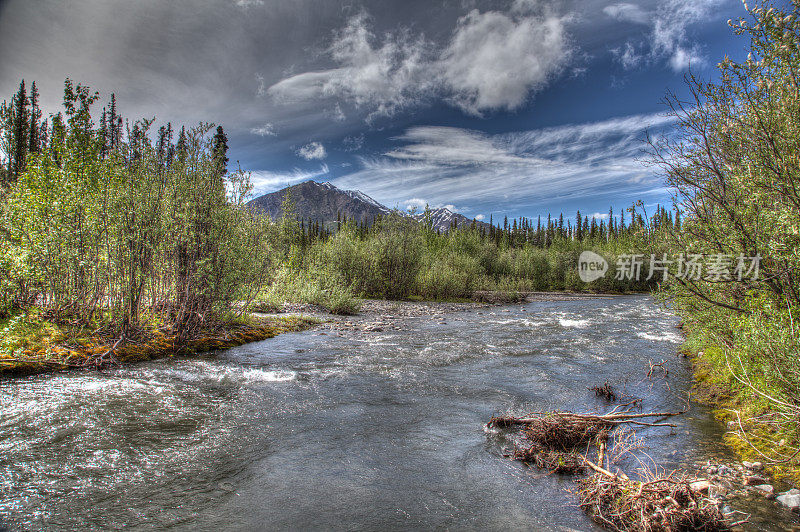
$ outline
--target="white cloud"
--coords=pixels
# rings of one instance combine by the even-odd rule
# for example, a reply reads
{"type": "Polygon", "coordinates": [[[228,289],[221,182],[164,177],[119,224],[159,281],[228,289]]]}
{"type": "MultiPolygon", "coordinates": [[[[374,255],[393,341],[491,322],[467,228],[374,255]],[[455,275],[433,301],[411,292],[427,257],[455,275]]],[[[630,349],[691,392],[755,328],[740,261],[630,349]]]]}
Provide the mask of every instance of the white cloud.
{"type": "Polygon", "coordinates": [[[604,220],[608,219],[608,213],[601,213],[597,212],[592,214],[588,217],[595,219],[604,220]]]}
{"type": "Polygon", "coordinates": [[[235,4],[240,7],[245,8],[260,6],[264,4],[264,0],[235,0],[235,4]]]}
{"type": "Polygon", "coordinates": [[[403,202],[405,209],[410,211],[415,210],[419,212],[423,211],[428,204],[426,200],[419,198],[411,198],[403,202]]]}
{"type": "Polygon", "coordinates": [[[341,122],[346,120],[346,116],[341,107],[339,103],[337,102],[334,107],[326,112],[326,115],[335,121],[341,122]]]}
{"type": "Polygon", "coordinates": [[[260,74],[256,74],[255,76],[257,83],[256,95],[260,96],[265,96],[266,92],[265,78],[260,74]]]}
{"type": "Polygon", "coordinates": [[[626,42],[623,50],[615,49],[612,51],[617,57],[625,69],[632,69],[639,65],[645,57],[636,52],[633,44],[630,42],[626,42]]]}
{"type": "Polygon", "coordinates": [[[423,212],[428,207],[431,209],[438,209],[443,208],[451,211],[452,212],[458,212],[459,210],[455,205],[451,204],[433,203],[421,198],[413,198],[400,202],[408,211],[423,212]]]}
{"type": "Polygon", "coordinates": [[[691,63],[700,63],[704,61],[697,47],[689,44],[687,34],[687,27],[692,24],[700,22],[710,14],[713,8],[720,4],[725,0],[666,0],[661,3],[656,11],[651,38],[652,53],[657,57],[666,57],[671,67],[676,71],[684,70],[691,63]]]}
{"type": "Polygon", "coordinates": [[[543,87],[549,79],[565,65],[569,58],[569,53],[563,19],[556,16],[530,16],[516,17],[494,11],[484,13],[474,10],[460,19],[449,46],[443,51],[440,61],[444,80],[453,95],[452,99],[454,103],[469,113],[479,114],[483,111],[497,109],[514,109],[523,105],[531,93],[543,87]]]}
{"type": "Polygon", "coordinates": [[[475,216],[474,219],[478,221],[481,221],[485,219],[485,216],[483,214],[479,214],[475,216]]]}
{"type": "Polygon", "coordinates": [[[674,50],[669,60],[669,64],[674,71],[679,72],[685,70],[692,64],[696,65],[704,63],[704,59],[697,50],[688,50],[678,45],[674,50]]]}
{"type": "Polygon", "coordinates": [[[288,172],[276,172],[263,170],[259,170],[250,172],[251,181],[255,195],[261,194],[276,190],[293,184],[329,175],[329,167],[325,164],[321,164],[318,170],[313,171],[301,170],[296,168],[288,172]]]}
{"type": "Polygon", "coordinates": [[[368,111],[367,120],[393,115],[398,111],[437,96],[472,114],[498,109],[514,109],[520,107],[532,93],[541,88],[569,61],[570,54],[565,27],[566,19],[555,15],[538,15],[517,10],[509,14],[491,10],[484,13],[474,10],[460,19],[446,46],[438,47],[421,36],[412,36],[408,30],[387,33],[379,40],[370,28],[369,19],[363,12],[351,18],[343,29],[335,33],[333,41],[325,52],[337,66],[326,70],[305,72],[287,77],[266,90],[278,102],[288,103],[331,98],[346,101],[354,106],[368,111]]]}
{"type": "Polygon", "coordinates": [[[430,126],[421,126],[408,129],[404,135],[395,139],[411,143],[387,152],[387,156],[397,159],[423,161],[429,163],[449,165],[468,165],[490,163],[504,163],[508,164],[529,162],[527,160],[508,152],[505,148],[496,145],[491,138],[480,132],[452,127],[430,126]]]}
{"type": "Polygon", "coordinates": [[[347,152],[352,152],[357,151],[362,148],[364,143],[365,137],[363,133],[358,135],[347,136],[343,139],[342,144],[347,152]]]}
{"type": "Polygon", "coordinates": [[[491,135],[471,130],[433,126],[411,128],[396,140],[407,143],[387,151],[382,157],[360,158],[361,168],[336,180],[337,187],[359,189],[387,204],[396,204],[423,209],[425,204],[453,208],[452,203],[464,210],[491,208],[499,210],[529,209],[534,205],[550,206],[562,202],[596,201],[607,197],[609,203],[624,202],[649,194],[663,194],[662,180],[638,160],[644,157],[642,140],[645,128],[662,129],[671,123],[671,118],[653,114],[622,117],[599,122],[569,125],[530,131],[491,135]]]}
{"type": "Polygon", "coordinates": [[[650,21],[651,14],[634,4],[626,3],[619,3],[606,6],[602,11],[607,15],[618,20],[636,23],[637,24],[648,24],[650,21]]]}
{"type": "Polygon", "coordinates": [[[388,116],[416,101],[418,93],[424,92],[429,82],[426,78],[424,57],[426,44],[422,38],[413,39],[405,32],[386,35],[383,43],[376,43],[377,39],[369,28],[367,15],[363,12],[351,18],[346,26],[337,33],[327,52],[330,57],[339,67],[323,71],[302,73],[286,78],[270,87],[267,91],[278,101],[291,102],[330,97],[343,99],[358,107],[369,107],[371,117],[388,116]]]}
{"type": "Polygon", "coordinates": [[[296,150],[297,155],[307,160],[316,160],[323,159],[328,155],[325,148],[320,142],[312,142],[305,145],[296,150]]]}
{"type": "Polygon", "coordinates": [[[275,136],[278,134],[274,130],[274,125],[268,122],[263,125],[249,129],[252,134],[262,136],[275,136]]]}

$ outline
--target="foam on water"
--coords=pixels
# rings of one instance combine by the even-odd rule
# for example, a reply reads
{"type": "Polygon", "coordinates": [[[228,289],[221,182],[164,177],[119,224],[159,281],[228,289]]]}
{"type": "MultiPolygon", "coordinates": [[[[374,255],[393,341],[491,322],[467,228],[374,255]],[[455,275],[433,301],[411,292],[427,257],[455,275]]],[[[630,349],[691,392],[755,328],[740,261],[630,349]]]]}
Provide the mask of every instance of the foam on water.
{"type": "Polygon", "coordinates": [[[640,332],[636,332],[637,336],[644,339],[653,341],[666,342],[681,343],[682,339],[680,335],[676,333],[671,331],[656,333],[640,332]]]}
{"type": "Polygon", "coordinates": [[[558,319],[560,326],[568,328],[585,328],[590,324],[590,320],[586,319],[580,320],[581,319],[576,320],[570,319],[560,318],[558,319]]]}

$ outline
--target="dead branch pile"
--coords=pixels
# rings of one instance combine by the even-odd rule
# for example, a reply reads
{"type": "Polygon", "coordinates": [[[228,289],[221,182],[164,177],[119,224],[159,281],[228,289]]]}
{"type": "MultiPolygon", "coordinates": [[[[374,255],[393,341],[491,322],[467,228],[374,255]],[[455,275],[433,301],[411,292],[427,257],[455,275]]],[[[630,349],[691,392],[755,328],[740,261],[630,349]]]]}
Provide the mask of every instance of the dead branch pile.
{"type": "Polygon", "coordinates": [[[602,439],[606,439],[612,424],[601,418],[570,413],[549,412],[540,414],[532,414],[531,417],[517,418],[508,416],[494,417],[489,422],[490,427],[503,427],[524,426],[523,433],[527,441],[542,447],[562,451],[572,451],[577,446],[602,439]]]}
{"type": "Polygon", "coordinates": [[[589,389],[595,392],[596,397],[602,397],[610,402],[616,401],[617,395],[608,381],[607,380],[603,386],[594,386],[589,389]]]}
{"type": "Polygon", "coordinates": [[[509,456],[552,472],[574,474],[590,469],[592,474],[578,481],[577,494],[582,508],[599,524],[612,531],[650,532],[697,531],[711,532],[730,530],[716,501],[703,496],[701,492],[691,487],[691,482],[698,479],[676,472],[658,474],[643,468],[639,476],[642,480],[632,480],[621,470],[614,474],[605,467],[606,460],[611,464],[642,444],[632,430],[618,430],[622,425],[674,426],[662,420],[684,412],[634,412],[630,404],[617,406],[606,414],[583,414],[568,412],[540,412],[521,417],[501,416],[491,418],[488,426],[494,428],[517,428],[526,445],[517,447],[509,456]],[[597,463],[590,461],[587,454],[592,448],[597,450],[597,463]],[[614,439],[608,448],[610,435],[614,439]]]}
{"type": "Polygon", "coordinates": [[[631,409],[625,409],[626,405],[619,405],[606,414],[584,414],[569,412],[535,412],[523,417],[505,416],[492,417],[488,424],[489,428],[521,428],[522,445],[515,445],[514,458],[557,473],[577,473],[585,470],[585,459],[580,453],[591,448],[598,448],[598,462],[602,463],[609,434],[622,424],[632,424],[652,426],[674,426],[669,423],[646,421],[647,418],[662,418],[680,414],[680,412],[634,413],[631,409]]]}
{"type": "Polygon", "coordinates": [[[664,531],[720,531],[729,530],[721,511],[714,501],[692,490],[689,477],[676,476],[675,472],[665,475],[646,474],[642,482],[630,480],[623,474],[615,475],[601,467],[586,460],[587,465],[596,472],[592,475],[577,482],[580,505],[596,522],[613,531],[659,532],[664,531]]]}
{"type": "Polygon", "coordinates": [[[578,453],[555,450],[536,443],[533,443],[527,447],[514,449],[513,458],[556,473],[567,474],[573,474],[585,471],[586,467],[582,458],[578,453]]]}

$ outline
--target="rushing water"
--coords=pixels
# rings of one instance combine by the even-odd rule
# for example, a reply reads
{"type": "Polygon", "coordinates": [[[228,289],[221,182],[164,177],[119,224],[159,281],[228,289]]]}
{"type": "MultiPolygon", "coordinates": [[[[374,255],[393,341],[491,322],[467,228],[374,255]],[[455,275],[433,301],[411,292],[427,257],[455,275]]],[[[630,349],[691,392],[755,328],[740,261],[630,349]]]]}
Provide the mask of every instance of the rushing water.
{"type": "MultiPolygon", "coordinates": [[[[278,337],[198,359],[164,360],[110,372],[49,375],[0,382],[0,528],[31,530],[171,527],[176,530],[353,529],[594,529],[567,491],[573,480],[538,471],[501,457],[507,442],[483,429],[491,414],[551,409],[604,410],[608,406],[586,388],[606,381],[643,401],[644,410],[676,410],[682,408],[689,385],[688,364],[675,353],[681,340],[675,319],[658,308],[648,297],[638,297],[537,303],[448,314],[445,323],[423,318],[407,318],[402,331],[336,336],[318,329],[278,337]],[[648,361],[666,360],[668,379],[647,380],[648,361]]],[[[651,459],[666,467],[720,454],[720,432],[705,409],[694,405],[674,429],[641,428],[651,459]]]]}

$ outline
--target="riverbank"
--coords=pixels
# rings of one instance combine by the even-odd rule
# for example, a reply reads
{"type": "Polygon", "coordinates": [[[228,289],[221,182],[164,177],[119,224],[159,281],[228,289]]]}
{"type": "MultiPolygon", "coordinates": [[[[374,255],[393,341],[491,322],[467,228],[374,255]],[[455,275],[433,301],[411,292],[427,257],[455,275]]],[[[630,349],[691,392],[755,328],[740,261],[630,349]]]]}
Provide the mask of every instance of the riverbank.
{"type": "Polygon", "coordinates": [[[134,338],[120,340],[113,336],[66,325],[60,326],[31,315],[18,315],[5,321],[0,331],[0,376],[18,376],[78,369],[96,369],[113,365],[126,365],[148,360],[173,356],[187,356],[220,349],[225,349],[270,338],[284,332],[301,331],[320,322],[315,318],[299,316],[252,317],[234,322],[219,324],[199,331],[189,339],[181,339],[168,330],[155,327],[141,330],[134,338]]]}
{"type": "Polygon", "coordinates": [[[475,301],[464,302],[361,300],[359,314],[346,316],[334,313],[319,305],[302,303],[286,303],[274,313],[255,312],[235,322],[221,324],[199,331],[190,339],[182,340],[168,330],[153,325],[140,331],[136,337],[117,343],[118,337],[76,326],[55,324],[41,318],[36,311],[16,315],[0,322],[0,376],[20,376],[69,370],[96,369],[113,365],[122,365],[171,356],[187,356],[219,349],[225,349],[270,338],[284,332],[300,331],[319,324],[331,334],[343,335],[347,331],[367,333],[401,329],[405,320],[426,318],[441,325],[448,313],[475,310],[480,314],[482,308],[513,303],[523,304],[532,301],[560,301],[615,296],[564,292],[537,292],[515,293],[513,299],[498,293],[487,292],[475,301]]]}
{"type": "MultiPolygon", "coordinates": [[[[432,324],[443,325],[448,323],[448,315],[473,310],[479,317],[492,308],[502,306],[524,305],[534,301],[549,302],[613,298],[619,295],[564,292],[529,292],[519,293],[512,301],[493,293],[486,292],[486,297],[470,301],[454,302],[432,301],[393,301],[381,299],[364,299],[360,301],[360,313],[344,316],[332,313],[320,305],[301,303],[285,303],[275,312],[254,314],[264,318],[287,316],[308,316],[321,320],[320,330],[328,334],[335,334],[341,336],[350,331],[358,333],[375,333],[406,330],[418,324],[420,319],[428,319],[432,324]]],[[[500,312],[510,312],[509,307],[500,312]]]]}
{"type": "Polygon", "coordinates": [[[694,379],[694,400],[712,408],[715,418],[727,428],[723,441],[740,459],[745,464],[752,462],[763,465],[764,473],[773,479],[796,487],[800,486],[800,457],[796,454],[789,460],[776,461],[767,459],[778,451],[790,456],[798,446],[797,420],[784,424],[754,423],[755,419],[775,416],[746,386],[735,379],[729,368],[714,362],[724,357],[720,356],[724,348],[700,341],[689,333],[686,344],[680,350],[691,360],[694,379]]]}

